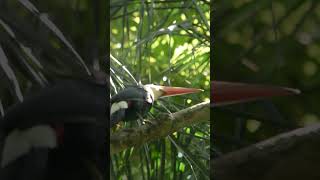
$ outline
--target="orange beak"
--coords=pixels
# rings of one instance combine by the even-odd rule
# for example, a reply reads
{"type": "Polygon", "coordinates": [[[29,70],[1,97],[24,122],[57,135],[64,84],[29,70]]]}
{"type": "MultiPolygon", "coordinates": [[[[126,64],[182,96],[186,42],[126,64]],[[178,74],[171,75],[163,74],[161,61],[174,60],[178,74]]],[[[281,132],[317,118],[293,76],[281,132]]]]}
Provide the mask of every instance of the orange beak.
{"type": "Polygon", "coordinates": [[[156,86],[163,92],[165,93],[160,97],[165,97],[181,95],[196,93],[204,91],[201,89],[191,88],[177,87],[161,86],[156,86]]]}
{"type": "Polygon", "coordinates": [[[214,107],[215,106],[230,104],[249,101],[254,100],[276,96],[284,96],[298,94],[301,92],[299,90],[290,88],[280,87],[261,85],[252,85],[240,83],[235,83],[216,81],[212,81],[211,84],[211,96],[214,107]]]}

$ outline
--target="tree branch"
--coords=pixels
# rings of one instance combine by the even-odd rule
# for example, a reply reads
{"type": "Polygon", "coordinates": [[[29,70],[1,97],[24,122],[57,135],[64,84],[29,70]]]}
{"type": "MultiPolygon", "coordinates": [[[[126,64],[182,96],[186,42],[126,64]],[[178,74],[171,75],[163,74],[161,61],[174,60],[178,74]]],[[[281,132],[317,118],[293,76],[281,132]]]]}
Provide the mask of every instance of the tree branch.
{"type": "Polygon", "coordinates": [[[127,128],[115,133],[110,136],[110,142],[111,154],[114,154],[124,150],[130,147],[137,146],[141,146],[147,142],[161,138],[169,135],[175,132],[180,130],[181,128],[202,122],[207,121],[209,122],[210,118],[210,102],[204,102],[182,110],[172,114],[163,115],[158,119],[149,123],[136,128],[127,128]]]}
{"type": "Polygon", "coordinates": [[[250,179],[259,180],[284,180],[282,179],[298,180],[302,179],[315,180],[320,179],[319,171],[320,163],[320,122],[319,124],[297,129],[274,137],[256,144],[225,155],[217,159],[212,159],[211,176],[221,180],[252,180],[250,179]]]}

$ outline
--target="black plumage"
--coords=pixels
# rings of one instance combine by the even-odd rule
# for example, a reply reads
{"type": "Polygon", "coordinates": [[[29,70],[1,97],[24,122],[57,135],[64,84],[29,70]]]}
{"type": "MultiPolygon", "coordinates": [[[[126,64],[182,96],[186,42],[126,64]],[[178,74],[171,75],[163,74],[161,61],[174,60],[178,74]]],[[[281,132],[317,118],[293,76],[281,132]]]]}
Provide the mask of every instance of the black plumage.
{"type": "Polygon", "coordinates": [[[111,106],[115,104],[120,102],[124,102],[128,104],[128,108],[123,108],[118,110],[113,113],[111,113],[110,124],[111,127],[121,121],[132,121],[138,119],[139,116],[142,116],[149,112],[152,106],[154,101],[152,97],[151,92],[147,91],[142,85],[139,85],[135,86],[129,86],[115,95],[111,98],[111,106]]]}
{"type": "Polygon", "coordinates": [[[107,161],[108,157],[107,152],[107,132],[109,115],[107,115],[108,104],[106,84],[87,80],[64,80],[43,89],[31,96],[25,98],[23,102],[10,107],[0,122],[1,138],[1,155],[4,148],[4,143],[9,134],[18,129],[22,131],[38,125],[46,125],[52,128],[56,133],[58,144],[56,148],[34,147],[26,154],[5,166],[0,169],[0,180],[12,180],[31,179],[35,180],[50,179],[78,179],[76,180],[103,179],[107,170],[107,161]]]}

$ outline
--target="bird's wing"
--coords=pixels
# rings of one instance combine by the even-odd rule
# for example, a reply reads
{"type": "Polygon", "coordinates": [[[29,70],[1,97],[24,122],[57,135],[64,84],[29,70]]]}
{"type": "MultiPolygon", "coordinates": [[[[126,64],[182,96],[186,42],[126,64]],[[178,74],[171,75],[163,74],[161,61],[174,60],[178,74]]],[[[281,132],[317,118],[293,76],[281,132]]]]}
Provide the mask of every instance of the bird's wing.
{"type": "Polygon", "coordinates": [[[6,129],[10,129],[18,127],[21,128],[27,128],[37,124],[42,124],[56,122],[64,122],[68,121],[73,122],[81,121],[91,119],[89,118],[80,118],[83,117],[101,117],[106,116],[107,104],[105,86],[97,85],[83,81],[69,80],[71,81],[64,81],[53,86],[44,88],[32,96],[26,97],[23,102],[12,106],[6,113],[2,120],[2,126],[6,129]]]}

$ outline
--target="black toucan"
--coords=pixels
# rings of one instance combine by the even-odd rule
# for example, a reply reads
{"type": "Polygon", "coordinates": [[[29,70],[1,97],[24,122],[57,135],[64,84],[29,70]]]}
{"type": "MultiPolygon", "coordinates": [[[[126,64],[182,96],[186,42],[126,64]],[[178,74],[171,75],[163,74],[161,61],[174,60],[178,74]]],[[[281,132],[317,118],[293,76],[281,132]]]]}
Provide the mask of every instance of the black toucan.
{"type": "Polygon", "coordinates": [[[7,180],[98,180],[106,179],[105,174],[108,170],[107,165],[107,160],[109,156],[107,153],[107,132],[109,116],[106,112],[109,108],[107,91],[105,81],[98,81],[95,79],[85,80],[64,80],[44,88],[35,94],[25,98],[23,102],[12,106],[6,112],[4,117],[0,119],[0,180],[7,180]]]}
{"type": "Polygon", "coordinates": [[[154,102],[160,98],[164,97],[180,95],[194,93],[202,91],[201,89],[190,88],[176,87],[161,86],[152,84],[148,84],[146,85],[142,85],[130,86],[121,91],[117,94],[111,98],[111,102],[110,115],[111,115],[110,124],[111,127],[121,121],[125,121],[136,120],[140,116],[145,115],[151,108],[154,102]]]}

